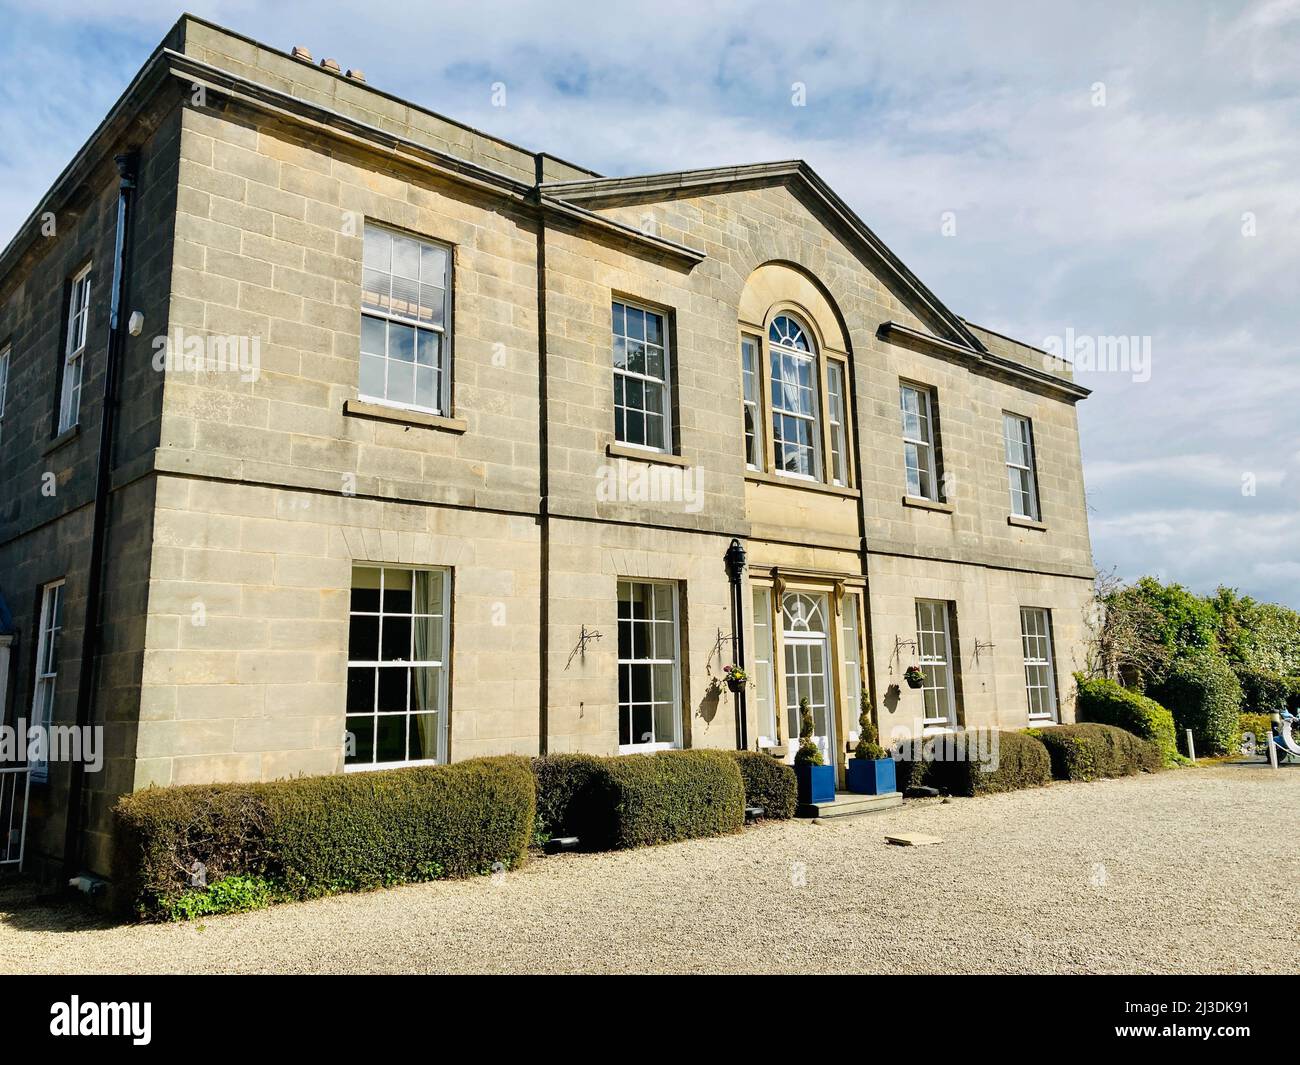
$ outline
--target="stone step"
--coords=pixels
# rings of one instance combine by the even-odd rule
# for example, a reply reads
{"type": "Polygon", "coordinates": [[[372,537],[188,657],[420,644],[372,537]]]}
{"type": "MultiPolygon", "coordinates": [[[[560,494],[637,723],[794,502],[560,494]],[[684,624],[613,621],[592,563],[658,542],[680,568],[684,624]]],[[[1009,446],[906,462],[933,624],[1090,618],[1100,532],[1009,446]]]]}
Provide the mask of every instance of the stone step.
{"type": "Polygon", "coordinates": [[[799,806],[796,811],[796,816],[804,818],[826,818],[855,815],[882,811],[902,805],[903,799],[901,792],[895,791],[876,795],[870,795],[845,792],[838,792],[833,801],[799,806]]]}

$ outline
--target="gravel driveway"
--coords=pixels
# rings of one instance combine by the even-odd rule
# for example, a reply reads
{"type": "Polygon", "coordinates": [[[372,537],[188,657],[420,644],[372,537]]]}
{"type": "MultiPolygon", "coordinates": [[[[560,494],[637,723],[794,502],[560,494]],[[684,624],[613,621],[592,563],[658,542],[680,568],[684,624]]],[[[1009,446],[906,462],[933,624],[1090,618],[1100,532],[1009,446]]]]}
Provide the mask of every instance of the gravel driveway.
{"type": "Polygon", "coordinates": [[[1297,902],[1300,886],[1300,766],[1274,773],[1261,766],[1227,765],[943,803],[931,800],[879,814],[815,823],[804,821],[760,825],[735,836],[622,853],[545,857],[501,878],[415,885],[179,925],[115,927],[79,908],[36,906],[21,888],[0,891],[0,972],[908,972],[1300,972],[1297,902]],[[940,846],[907,848],[885,845],[882,835],[899,829],[942,835],[940,846]]]}

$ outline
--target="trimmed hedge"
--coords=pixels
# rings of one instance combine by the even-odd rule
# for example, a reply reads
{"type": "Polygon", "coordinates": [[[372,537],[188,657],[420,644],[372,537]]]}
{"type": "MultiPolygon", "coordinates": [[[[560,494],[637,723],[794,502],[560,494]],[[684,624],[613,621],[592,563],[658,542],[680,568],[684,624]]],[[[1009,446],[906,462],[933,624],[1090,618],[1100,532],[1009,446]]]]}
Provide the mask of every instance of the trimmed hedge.
{"type": "Polygon", "coordinates": [[[547,755],[532,760],[538,795],[539,831],[547,835],[577,835],[584,850],[620,849],[734,832],[744,825],[745,787],[735,752],[698,749],[604,757],[568,754],[547,755]]]}
{"type": "Polygon", "coordinates": [[[797,803],[797,785],[793,768],[764,751],[727,751],[736,761],[742,777],[746,805],[763,807],[766,819],[788,819],[793,817],[797,803]]]}
{"type": "Polygon", "coordinates": [[[1088,679],[1076,673],[1077,692],[1076,715],[1080,722],[1090,722],[1119,727],[1156,744],[1166,762],[1174,761],[1178,755],[1173,714],[1154,699],[1121,686],[1114,681],[1100,678],[1088,679]]]}
{"type": "MultiPolygon", "coordinates": [[[[1046,785],[1052,780],[1051,763],[1047,750],[1039,740],[1025,732],[993,732],[997,745],[996,756],[989,762],[997,767],[987,771],[976,757],[951,757],[955,753],[942,735],[896,747],[894,753],[900,790],[917,786],[930,786],[952,795],[972,796],[1046,785]],[[928,750],[934,757],[924,756],[928,750]],[[923,757],[907,757],[921,753],[923,757]]],[[[972,737],[978,730],[971,730],[964,735],[972,737]]]]}
{"type": "Polygon", "coordinates": [[[606,760],[608,796],[611,801],[604,843],[615,850],[737,832],[743,827],[745,799],[744,784],[738,764],[728,752],[716,750],[675,750],[646,755],[629,755],[606,760]]]}
{"type": "Polygon", "coordinates": [[[1156,772],[1165,765],[1165,756],[1156,744],[1120,727],[1096,723],[1077,723],[1030,730],[1030,734],[1043,743],[1049,753],[1053,778],[1060,780],[1089,781],[1109,777],[1133,775],[1139,772],[1156,772]]]}
{"type": "Polygon", "coordinates": [[[152,788],[123,797],[116,806],[115,877],[124,902],[141,918],[184,916],[271,901],[294,900],[418,881],[488,872],[498,863],[509,868],[524,860],[535,827],[535,786],[527,758],[503,755],[434,767],[418,767],[261,783],[152,788]],[[189,887],[189,872],[197,862],[205,868],[207,888],[189,887]],[[217,888],[226,879],[238,877],[239,891],[217,888]]]}
{"type": "Polygon", "coordinates": [[[1191,729],[1199,755],[1225,755],[1238,745],[1239,733],[1238,717],[1242,702],[1242,688],[1225,657],[1215,653],[1202,653],[1179,659],[1154,694],[1161,703],[1169,707],[1178,730],[1191,729]]]}

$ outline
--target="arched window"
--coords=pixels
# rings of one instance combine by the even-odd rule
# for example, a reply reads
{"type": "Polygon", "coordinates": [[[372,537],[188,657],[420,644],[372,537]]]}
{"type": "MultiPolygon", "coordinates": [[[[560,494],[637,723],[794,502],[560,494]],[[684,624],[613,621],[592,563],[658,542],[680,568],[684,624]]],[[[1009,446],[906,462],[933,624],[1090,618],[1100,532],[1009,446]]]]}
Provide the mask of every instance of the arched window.
{"type": "Polygon", "coordinates": [[[793,315],[781,314],[772,321],[768,331],[770,366],[773,446],[775,469],[788,474],[813,479],[821,478],[820,445],[821,437],[819,391],[816,348],[808,331],[793,315]]]}

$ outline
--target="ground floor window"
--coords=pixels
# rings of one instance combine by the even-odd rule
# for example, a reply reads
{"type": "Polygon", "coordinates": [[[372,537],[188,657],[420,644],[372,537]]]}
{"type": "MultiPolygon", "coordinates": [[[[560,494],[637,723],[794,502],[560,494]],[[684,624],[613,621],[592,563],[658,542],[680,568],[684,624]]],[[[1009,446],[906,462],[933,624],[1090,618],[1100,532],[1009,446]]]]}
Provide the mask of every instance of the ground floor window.
{"type": "Polygon", "coordinates": [[[349,621],[346,767],[369,768],[446,760],[447,706],[447,671],[450,618],[450,573],[444,570],[358,565],[353,568],[349,621]]]}
{"type": "Polygon", "coordinates": [[[859,717],[862,682],[859,621],[859,601],[857,595],[848,592],[841,602],[841,654],[843,669],[843,698],[846,722],[856,723],[859,717]]]}
{"type": "Polygon", "coordinates": [[[1050,613],[1047,609],[1025,607],[1020,610],[1028,711],[1029,720],[1056,720],[1056,693],[1053,662],[1050,613]]]}
{"type": "MultiPolygon", "coordinates": [[[[45,585],[42,592],[38,636],[31,726],[43,726],[47,731],[52,724],[54,702],[59,660],[59,648],[63,623],[64,581],[62,580],[45,585]]],[[[42,783],[48,779],[48,761],[42,760],[30,763],[30,778],[42,783]]]]}
{"type": "Polygon", "coordinates": [[[669,582],[619,580],[618,592],[619,749],[620,753],[681,747],[678,605],[678,586],[669,582]]]}
{"type": "Polygon", "coordinates": [[[916,600],[917,644],[919,665],[926,678],[922,687],[925,725],[951,725],[955,723],[955,701],[952,668],[952,643],[950,633],[950,604],[944,601],[930,600],[916,600]]]}

